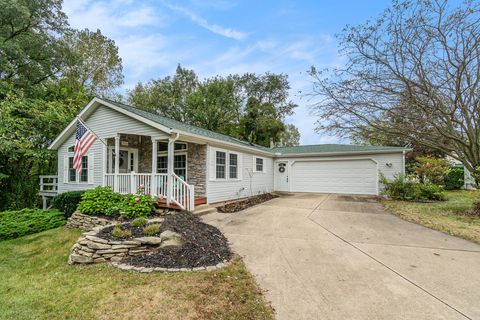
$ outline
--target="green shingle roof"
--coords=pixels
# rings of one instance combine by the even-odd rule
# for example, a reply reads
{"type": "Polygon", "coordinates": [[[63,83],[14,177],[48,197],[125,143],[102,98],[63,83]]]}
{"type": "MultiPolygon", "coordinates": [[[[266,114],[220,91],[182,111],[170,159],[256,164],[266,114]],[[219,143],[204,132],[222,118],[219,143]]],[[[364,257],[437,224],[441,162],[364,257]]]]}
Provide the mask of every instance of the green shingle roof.
{"type": "Polygon", "coordinates": [[[268,148],[255,144],[251,143],[226,135],[192,125],[153,113],[142,110],[129,105],[102,98],[104,100],[118,107],[155,122],[166,127],[179,130],[188,133],[225,142],[236,144],[240,146],[249,147],[257,149],[260,151],[272,153],[291,154],[325,153],[346,152],[384,151],[402,151],[406,148],[400,147],[374,146],[351,145],[339,144],[330,144],[308,145],[289,147],[282,147],[268,148]]]}
{"type": "Polygon", "coordinates": [[[351,152],[374,151],[392,151],[396,150],[401,151],[406,149],[402,147],[373,146],[356,145],[336,144],[320,144],[318,145],[306,145],[290,147],[276,147],[270,150],[276,153],[287,154],[327,153],[342,152],[351,152]]]}
{"type": "Polygon", "coordinates": [[[139,109],[125,104],[102,98],[104,100],[118,107],[133,113],[137,115],[153,121],[159,124],[172,129],[176,129],[188,133],[218,140],[225,142],[236,144],[243,146],[255,148],[261,151],[268,152],[273,152],[270,148],[265,147],[238,139],[227,135],[222,134],[209,130],[205,129],[166,117],[139,109]]]}

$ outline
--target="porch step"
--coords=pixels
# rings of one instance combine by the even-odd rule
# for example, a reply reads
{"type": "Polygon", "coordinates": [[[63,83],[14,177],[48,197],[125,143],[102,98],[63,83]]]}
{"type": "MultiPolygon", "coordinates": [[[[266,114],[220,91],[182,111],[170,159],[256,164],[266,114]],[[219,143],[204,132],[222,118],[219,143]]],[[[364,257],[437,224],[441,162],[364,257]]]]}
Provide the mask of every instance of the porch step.
{"type": "Polygon", "coordinates": [[[216,207],[211,205],[205,204],[201,204],[203,205],[196,206],[194,211],[192,212],[196,215],[199,216],[218,212],[216,207]]]}
{"type": "MultiPolygon", "coordinates": [[[[156,204],[156,206],[157,208],[168,209],[166,208],[170,209],[181,210],[181,208],[177,205],[173,203],[172,203],[169,205],[167,205],[166,200],[164,197],[163,199],[159,199],[156,204]]],[[[195,209],[199,206],[203,205],[207,203],[207,198],[205,197],[195,197],[194,203],[195,209]]]]}

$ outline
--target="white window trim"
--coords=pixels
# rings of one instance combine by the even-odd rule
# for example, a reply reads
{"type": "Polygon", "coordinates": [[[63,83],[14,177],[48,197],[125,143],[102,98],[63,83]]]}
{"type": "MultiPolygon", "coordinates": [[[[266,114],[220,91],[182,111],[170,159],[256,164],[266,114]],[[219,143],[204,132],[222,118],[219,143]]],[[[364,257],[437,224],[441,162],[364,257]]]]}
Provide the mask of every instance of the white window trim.
{"type": "MultiPolygon", "coordinates": [[[[183,150],[176,151],[174,152],[174,156],[177,155],[185,155],[185,179],[188,180],[188,154],[187,149],[181,149],[183,150]]],[[[157,158],[159,157],[163,157],[167,156],[167,162],[168,160],[168,151],[160,151],[158,152],[157,153],[157,158]]],[[[157,166],[157,170],[158,172],[158,168],[157,166]]]]}
{"type": "Polygon", "coordinates": [[[242,167],[241,166],[242,162],[240,158],[242,155],[241,153],[228,150],[224,149],[214,148],[212,148],[213,152],[213,160],[209,160],[214,162],[214,171],[215,169],[213,176],[214,176],[213,181],[242,181],[241,174],[242,167]],[[225,161],[225,178],[217,178],[216,175],[216,169],[217,165],[216,158],[216,152],[221,152],[225,153],[226,156],[225,161]],[[237,178],[230,178],[230,154],[234,154],[237,155],[237,178]]]}
{"type": "MultiPolygon", "coordinates": [[[[87,174],[87,181],[80,181],[80,175],[78,171],[76,171],[76,180],[74,181],[70,181],[70,167],[67,168],[67,173],[68,175],[65,183],[75,185],[75,184],[86,185],[93,184],[93,182],[89,182],[88,176],[90,173],[87,174]]],[[[66,154],[68,159],[71,157],[73,158],[75,153],[69,152],[66,154]]],[[[88,152],[85,156],[87,157],[92,156],[88,152]]]]}
{"type": "Polygon", "coordinates": [[[253,172],[258,173],[266,173],[266,158],[262,157],[254,156],[253,159],[253,172]],[[257,171],[257,168],[256,163],[257,159],[261,159],[262,161],[262,171],[257,171]]]}

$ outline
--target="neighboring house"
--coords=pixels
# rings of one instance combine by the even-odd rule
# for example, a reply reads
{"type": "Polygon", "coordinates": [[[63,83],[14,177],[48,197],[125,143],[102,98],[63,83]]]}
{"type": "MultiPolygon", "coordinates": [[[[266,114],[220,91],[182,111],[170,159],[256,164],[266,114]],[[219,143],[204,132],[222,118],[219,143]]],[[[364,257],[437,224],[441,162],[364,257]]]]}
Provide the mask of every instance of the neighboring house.
{"type": "Polygon", "coordinates": [[[350,145],[325,145],[267,148],[151,113],[123,104],[103,99],[95,98],[78,114],[88,127],[107,144],[97,140],[83,160],[83,171],[80,175],[72,168],[76,121],[72,121],[48,148],[58,151],[58,192],[89,189],[98,186],[110,186],[116,191],[122,193],[136,193],[139,187],[144,187],[146,193],[161,197],[168,203],[192,210],[196,204],[220,202],[272,191],[315,192],[375,195],[379,193],[379,175],[383,174],[390,179],[396,173],[404,173],[406,148],[350,145]]]}

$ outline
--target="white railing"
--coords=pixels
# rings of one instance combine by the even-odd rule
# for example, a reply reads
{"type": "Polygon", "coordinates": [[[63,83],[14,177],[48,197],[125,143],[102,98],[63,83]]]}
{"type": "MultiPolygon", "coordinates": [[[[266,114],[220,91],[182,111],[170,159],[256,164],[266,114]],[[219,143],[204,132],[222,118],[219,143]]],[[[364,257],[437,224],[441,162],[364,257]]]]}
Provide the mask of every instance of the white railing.
{"type": "Polygon", "coordinates": [[[168,196],[167,195],[167,174],[155,174],[154,176],[155,184],[154,188],[155,190],[154,195],[164,197],[168,196]]]}
{"type": "Polygon", "coordinates": [[[56,194],[58,191],[58,176],[54,175],[41,175],[40,177],[39,175],[40,183],[40,193],[43,194],[56,194]]]}
{"type": "MultiPolygon", "coordinates": [[[[146,195],[147,194],[161,197],[168,198],[168,174],[138,174],[133,172],[131,173],[127,173],[117,174],[117,179],[115,179],[115,174],[105,174],[105,185],[112,187],[113,190],[122,194],[137,193],[142,186],[146,195]],[[152,175],[154,180],[153,189],[152,188],[152,175]]],[[[183,209],[193,211],[194,209],[194,186],[186,183],[185,181],[175,174],[172,174],[172,190],[171,201],[183,209]]]]}
{"type": "Polygon", "coordinates": [[[195,210],[194,209],[194,186],[186,183],[185,181],[175,174],[172,174],[172,201],[183,209],[191,211],[195,210]]]}

